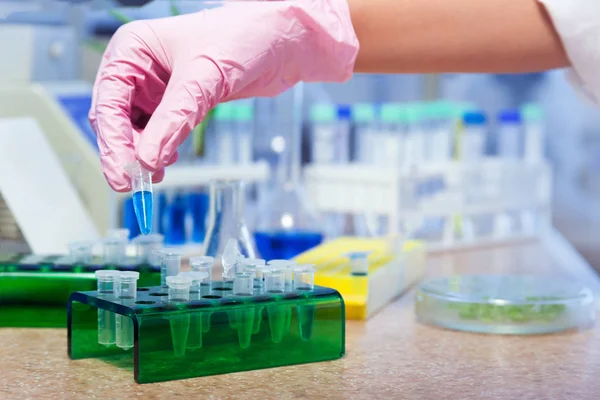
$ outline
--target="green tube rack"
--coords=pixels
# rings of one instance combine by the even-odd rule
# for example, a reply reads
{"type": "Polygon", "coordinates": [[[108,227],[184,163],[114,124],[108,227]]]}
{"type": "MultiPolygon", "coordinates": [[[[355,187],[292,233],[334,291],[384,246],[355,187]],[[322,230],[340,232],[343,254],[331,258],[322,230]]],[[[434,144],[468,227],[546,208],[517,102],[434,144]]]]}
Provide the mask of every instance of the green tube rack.
{"type": "Polygon", "coordinates": [[[89,265],[67,264],[62,256],[40,256],[34,255],[0,254],[0,327],[55,328],[67,328],[66,308],[70,293],[77,291],[96,290],[97,281],[94,272],[101,269],[131,270],[140,272],[140,285],[150,286],[160,284],[160,267],[145,265],[136,265],[133,259],[125,266],[103,265],[99,259],[89,265]]]}
{"type": "Polygon", "coordinates": [[[231,283],[218,281],[202,287],[199,293],[191,293],[191,301],[183,303],[169,302],[167,292],[159,287],[138,288],[136,300],[103,298],[96,291],[72,293],[68,307],[68,354],[71,359],[100,358],[117,366],[133,369],[135,382],[147,383],[182,379],[227,373],[338,359],[345,355],[345,309],[342,297],[336,290],[317,286],[311,291],[291,291],[277,294],[263,293],[256,286],[252,296],[233,296],[231,283]],[[114,344],[99,344],[99,333],[107,328],[121,329],[118,324],[99,324],[100,314],[114,313],[116,319],[121,319],[120,327],[127,326],[133,348],[125,349],[114,344]]]}

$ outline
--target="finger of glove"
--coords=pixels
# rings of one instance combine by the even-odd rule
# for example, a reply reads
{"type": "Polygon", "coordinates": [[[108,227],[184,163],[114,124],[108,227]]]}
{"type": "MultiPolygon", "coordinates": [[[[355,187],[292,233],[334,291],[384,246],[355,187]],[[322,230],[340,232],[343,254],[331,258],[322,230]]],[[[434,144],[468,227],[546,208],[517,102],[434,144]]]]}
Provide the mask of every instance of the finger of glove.
{"type": "Polygon", "coordinates": [[[130,178],[124,169],[125,164],[135,159],[131,118],[131,112],[135,97],[136,85],[144,82],[145,68],[151,61],[144,58],[143,45],[131,29],[120,31],[112,40],[103,58],[94,88],[92,106],[89,116],[93,128],[96,133],[104,174],[109,184],[115,191],[124,192],[131,190],[130,178]],[[126,53],[119,49],[128,49],[126,53]]]}
{"type": "Polygon", "coordinates": [[[178,147],[206,115],[207,111],[215,105],[223,90],[223,77],[220,71],[212,61],[205,60],[194,64],[193,72],[173,73],[161,102],[156,109],[140,138],[140,142],[136,149],[138,160],[147,168],[151,170],[157,170],[169,164],[178,147]],[[200,75],[200,80],[196,79],[200,75]]]}

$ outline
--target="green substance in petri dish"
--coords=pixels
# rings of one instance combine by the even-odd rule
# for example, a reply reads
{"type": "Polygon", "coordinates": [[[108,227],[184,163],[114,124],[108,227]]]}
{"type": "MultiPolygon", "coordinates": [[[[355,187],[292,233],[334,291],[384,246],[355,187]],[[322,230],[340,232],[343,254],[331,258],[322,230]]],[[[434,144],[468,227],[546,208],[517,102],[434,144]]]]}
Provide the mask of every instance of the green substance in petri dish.
{"type": "MultiPolygon", "coordinates": [[[[565,305],[555,304],[550,304],[500,305],[480,303],[463,303],[461,304],[451,304],[448,308],[457,310],[459,317],[465,320],[478,320],[489,323],[499,323],[508,321],[516,323],[546,322],[550,322],[554,321],[562,316],[566,309],[565,305]]],[[[559,300],[559,299],[551,297],[527,297],[525,301],[534,302],[541,302],[559,300]]]]}

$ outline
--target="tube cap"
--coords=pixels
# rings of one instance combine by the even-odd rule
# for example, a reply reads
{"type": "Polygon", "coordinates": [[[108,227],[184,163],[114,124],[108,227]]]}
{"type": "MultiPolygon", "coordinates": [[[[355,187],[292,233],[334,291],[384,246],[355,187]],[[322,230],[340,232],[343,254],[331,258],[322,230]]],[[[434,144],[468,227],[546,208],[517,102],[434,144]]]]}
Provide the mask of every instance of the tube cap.
{"type": "Polygon", "coordinates": [[[311,107],[310,117],[312,122],[331,122],[335,121],[337,117],[337,113],[334,105],[330,104],[316,104],[311,107]]]}
{"type": "Polygon", "coordinates": [[[216,106],[213,118],[218,121],[228,121],[234,119],[236,110],[234,105],[230,103],[222,103],[216,106]]]}
{"type": "Polygon", "coordinates": [[[233,112],[233,116],[236,121],[244,122],[248,122],[254,120],[254,108],[252,104],[247,101],[243,101],[243,102],[235,104],[233,112]]]}
{"type": "Polygon", "coordinates": [[[497,116],[497,120],[499,123],[506,124],[520,124],[521,122],[521,115],[519,111],[520,110],[512,109],[506,109],[508,110],[503,110],[499,112],[497,116]]]}
{"type": "Polygon", "coordinates": [[[487,122],[487,118],[485,114],[483,112],[479,111],[468,111],[464,113],[462,118],[465,125],[475,126],[480,125],[485,125],[487,122]]]}
{"type": "Polygon", "coordinates": [[[404,117],[404,122],[408,124],[415,124],[419,122],[423,119],[426,106],[422,104],[409,104],[405,109],[403,117],[404,117]]]}
{"type": "Polygon", "coordinates": [[[539,105],[535,104],[527,104],[521,110],[524,120],[528,122],[539,122],[543,120],[544,116],[543,110],[539,105]]]}
{"type": "Polygon", "coordinates": [[[338,120],[350,120],[352,115],[352,113],[351,106],[347,105],[339,105],[337,109],[337,116],[338,120]]]}
{"type": "Polygon", "coordinates": [[[352,111],[352,117],[355,122],[374,122],[376,119],[376,110],[374,104],[362,103],[360,104],[354,104],[352,111]]]}
{"type": "Polygon", "coordinates": [[[404,109],[402,105],[394,103],[386,103],[381,106],[381,120],[386,123],[399,123],[403,121],[404,109]]]}

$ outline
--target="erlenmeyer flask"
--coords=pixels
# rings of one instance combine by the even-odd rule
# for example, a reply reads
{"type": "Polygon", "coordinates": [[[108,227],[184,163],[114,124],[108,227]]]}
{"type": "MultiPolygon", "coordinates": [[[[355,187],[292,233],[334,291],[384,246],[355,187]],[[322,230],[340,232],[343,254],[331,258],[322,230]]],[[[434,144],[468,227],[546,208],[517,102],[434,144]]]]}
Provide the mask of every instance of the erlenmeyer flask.
{"type": "Polygon", "coordinates": [[[215,181],[210,184],[210,202],[208,228],[203,247],[203,255],[212,257],[223,266],[223,277],[228,278],[229,272],[233,275],[235,265],[241,257],[256,258],[256,252],[254,244],[244,219],[244,200],[245,192],[243,183],[239,181],[215,181]]]}
{"type": "MultiPolygon", "coordinates": [[[[281,96],[276,100],[280,104],[274,104],[276,109],[271,111],[270,115],[279,117],[284,121],[292,121],[291,126],[280,121],[274,121],[273,125],[284,131],[285,148],[281,155],[279,169],[274,187],[267,195],[263,202],[256,222],[255,237],[257,248],[262,258],[267,260],[278,259],[289,259],[321,243],[323,239],[323,232],[319,224],[318,214],[312,209],[300,182],[301,152],[301,141],[303,114],[303,84],[299,83],[293,90],[291,94],[293,107],[283,107],[286,99],[281,96]],[[291,119],[285,111],[292,111],[291,119]]],[[[289,97],[287,104],[290,104],[289,97]]]]}

